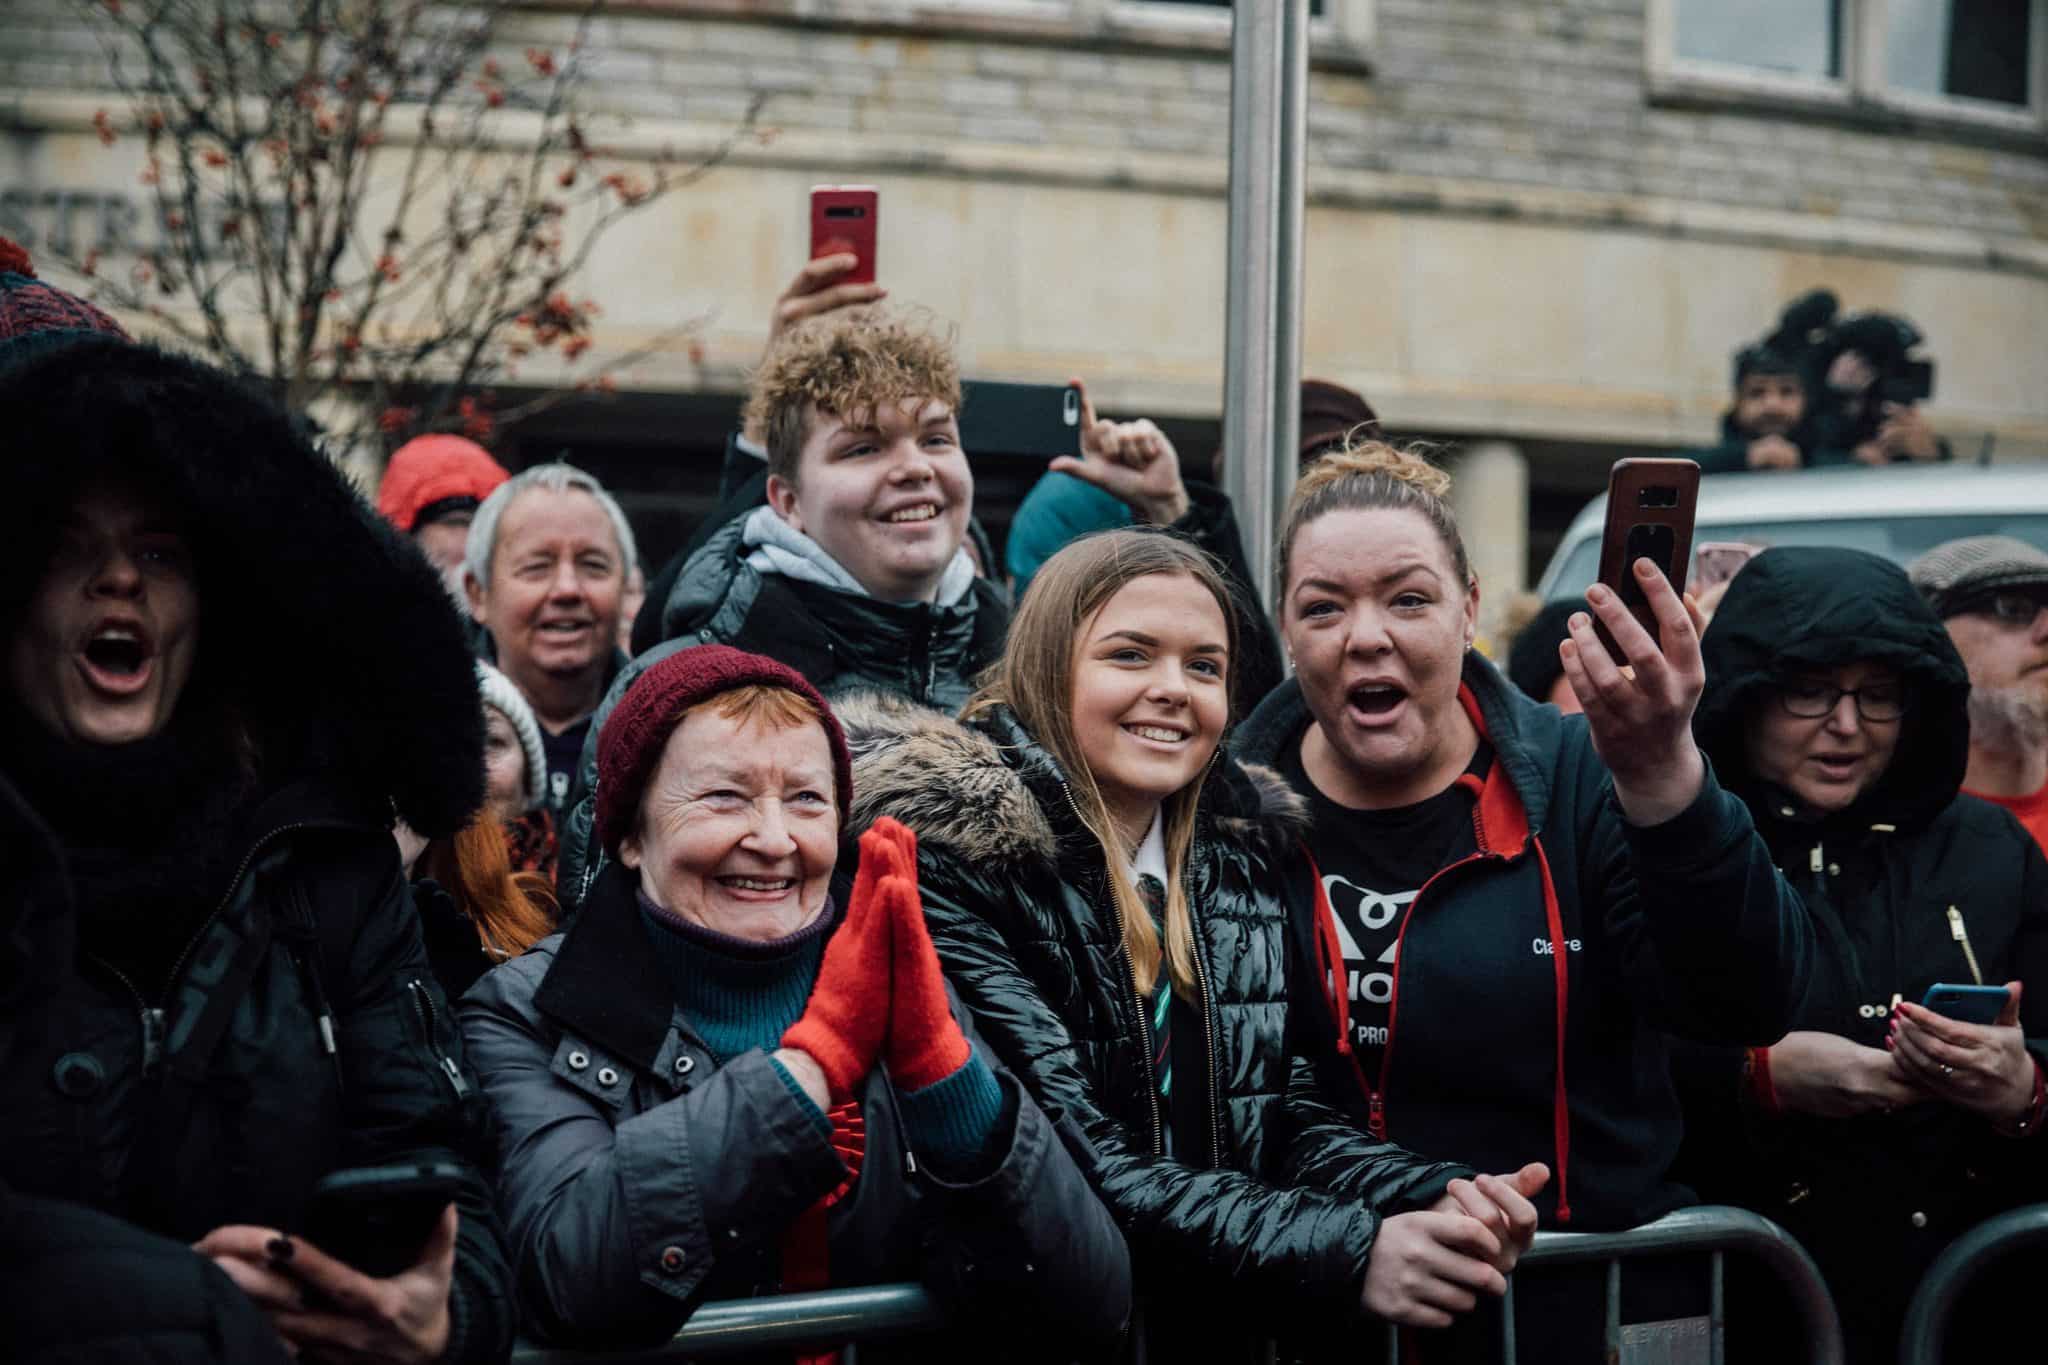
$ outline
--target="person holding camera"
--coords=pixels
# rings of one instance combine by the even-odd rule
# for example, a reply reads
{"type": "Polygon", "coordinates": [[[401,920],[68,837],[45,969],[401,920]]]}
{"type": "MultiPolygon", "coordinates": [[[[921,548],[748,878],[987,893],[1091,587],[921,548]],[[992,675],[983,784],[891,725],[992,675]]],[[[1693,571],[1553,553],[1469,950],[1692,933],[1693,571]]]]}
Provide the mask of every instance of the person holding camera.
{"type": "Polygon", "coordinates": [[[466,825],[483,794],[482,713],[467,643],[439,576],[419,551],[374,515],[283,409],[212,367],[112,336],[49,341],[19,360],[0,354],[0,400],[15,447],[0,615],[0,763],[61,846],[75,932],[75,970],[23,1026],[0,1071],[0,1172],[18,1194],[85,1204],[197,1247],[261,1310],[292,1352],[402,1362],[502,1360],[513,1335],[509,1272],[481,1162],[486,1153],[475,1080],[430,963],[390,831],[394,814],[428,836],[466,825]],[[418,1232],[390,1271],[313,1227],[321,1181],[343,1168],[445,1167],[418,1232]]]}
{"type": "MultiPolygon", "coordinates": [[[[1708,688],[1694,723],[1700,748],[1748,807],[1775,861],[1815,917],[1820,939],[1811,985],[1782,1040],[1750,1049],[1680,1045],[1675,1070],[1686,1103],[1687,1137],[1681,1169],[1707,1199],[1750,1207],[1785,1225],[1807,1246],[1835,1291],[1852,1362],[1890,1361],[1905,1305],[1921,1272],[1948,1241],[1983,1217],[2048,1195],[2038,1131],[2048,1113],[2048,860],[2009,812],[1959,793],[1969,751],[1968,676],[1942,624],[1898,566],[1860,550],[1784,546],[1762,552],[1735,577],[1702,643],[1708,688]]],[[[1730,1314],[1734,1330],[1756,1329],[1759,1347],[1783,1326],[1767,1300],[1730,1314]]]]}
{"type": "MultiPolygon", "coordinates": [[[[1924,339],[1916,326],[1904,317],[1870,311],[1839,320],[1831,318],[1809,355],[1808,382],[1818,398],[1813,418],[1819,440],[1829,448],[1846,452],[1853,462],[1879,466],[1891,463],[1944,461],[1953,458],[1949,444],[1934,433],[1919,406],[1933,396],[1934,362],[1913,355],[1924,339]]],[[[1815,291],[1831,303],[1834,296],[1815,291]]]]}

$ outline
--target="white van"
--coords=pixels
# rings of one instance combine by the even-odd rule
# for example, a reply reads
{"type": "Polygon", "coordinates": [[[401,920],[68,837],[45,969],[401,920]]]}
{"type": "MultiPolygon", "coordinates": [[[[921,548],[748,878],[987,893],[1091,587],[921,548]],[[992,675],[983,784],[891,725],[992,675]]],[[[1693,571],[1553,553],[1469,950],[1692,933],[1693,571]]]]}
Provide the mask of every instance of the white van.
{"type": "MultiPolygon", "coordinates": [[[[1931,547],[1963,536],[2008,534],[2048,550],[2048,463],[1982,466],[1945,463],[1882,467],[1843,466],[1801,471],[1721,474],[1702,478],[1694,542],[1737,541],[1760,545],[1827,545],[1869,550],[1904,565],[1931,547]]],[[[1597,577],[1606,498],[1603,494],[1587,505],[1573,520],[1535,589],[1546,600],[1580,595],[1597,577]]]]}

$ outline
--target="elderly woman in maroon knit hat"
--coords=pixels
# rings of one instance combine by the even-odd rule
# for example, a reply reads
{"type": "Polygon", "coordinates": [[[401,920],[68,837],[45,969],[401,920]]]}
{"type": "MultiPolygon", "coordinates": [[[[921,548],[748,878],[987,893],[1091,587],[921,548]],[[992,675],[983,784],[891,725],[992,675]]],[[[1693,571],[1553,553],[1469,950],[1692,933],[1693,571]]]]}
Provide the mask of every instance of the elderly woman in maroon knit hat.
{"type": "Polygon", "coordinates": [[[916,1279],[971,1318],[978,1351],[997,1339],[1039,1358],[1068,1358],[1119,1340],[1131,1302],[1125,1245],[1041,1110],[986,1052],[945,986],[918,900],[914,836],[890,820],[864,835],[852,885],[838,874],[842,823],[851,798],[850,756],[838,721],[815,688],[783,664],[721,646],[698,646],[651,667],[627,692],[600,734],[596,830],[611,860],[572,927],[486,977],[462,1002],[463,1029],[498,1113],[501,1183],[524,1319],[539,1336],[576,1345],[648,1344],[674,1333],[702,1301],[774,1292],[916,1279]]]}

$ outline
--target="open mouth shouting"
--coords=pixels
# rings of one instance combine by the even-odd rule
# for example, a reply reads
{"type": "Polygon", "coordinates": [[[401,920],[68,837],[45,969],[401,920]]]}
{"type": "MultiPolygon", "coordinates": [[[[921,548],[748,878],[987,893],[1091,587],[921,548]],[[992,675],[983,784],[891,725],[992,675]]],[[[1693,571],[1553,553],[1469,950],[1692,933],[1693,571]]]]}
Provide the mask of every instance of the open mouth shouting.
{"type": "Polygon", "coordinates": [[[76,652],[79,670],[92,690],[107,697],[124,698],[138,694],[147,686],[155,670],[157,648],[153,635],[138,619],[125,617],[103,619],[87,635],[76,652]]]}
{"type": "Polygon", "coordinates": [[[1373,680],[1355,684],[1346,693],[1347,709],[1354,723],[1368,727],[1379,727],[1392,723],[1401,712],[1409,694],[1405,688],[1395,682],[1373,680]]]}

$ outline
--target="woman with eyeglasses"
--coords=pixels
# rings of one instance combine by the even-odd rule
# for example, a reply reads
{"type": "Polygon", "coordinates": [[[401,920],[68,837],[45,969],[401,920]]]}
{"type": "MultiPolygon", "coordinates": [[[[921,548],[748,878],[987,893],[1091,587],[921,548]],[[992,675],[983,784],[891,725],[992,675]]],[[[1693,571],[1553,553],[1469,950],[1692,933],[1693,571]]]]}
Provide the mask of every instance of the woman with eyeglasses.
{"type": "MultiPolygon", "coordinates": [[[[1706,1199],[1744,1204],[1787,1226],[1814,1254],[1836,1295],[1852,1362],[1893,1359],[1904,1308],[1925,1265],[1957,1234],[1987,1216],[2044,1197],[2043,1059],[2048,1057],[2048,861],[2009,812],[1959,792],[1968,755],[1968,677],[1945,629],[1897,565],[1862,551],[1788,546],[1763,552],[1737,575],[1702,642],[1708,689],[1695,717],[1695,735],[1724,783],[1744,798],[1781,871],[1806,900],[1821,938],[1811,987],[1790,1034],[1766,1049],[1681,1048],[1678,1068],[1689,1128],[1683,1167],[1706,1199]],[[1934,983],[2005,987],[1996,1022],[1972,1024],[1920,1007],[1934,983]]],[[[1760,1342],[1797,1340],[1750,1307],[1730,1310],[1731,1330],[1760,1326],[1760,1342]]],[[[1971,1330],[1988,1327],[2011,1296],[1987,1294],[1988,1311],[1956,1315],[1971,1330]]]]}

